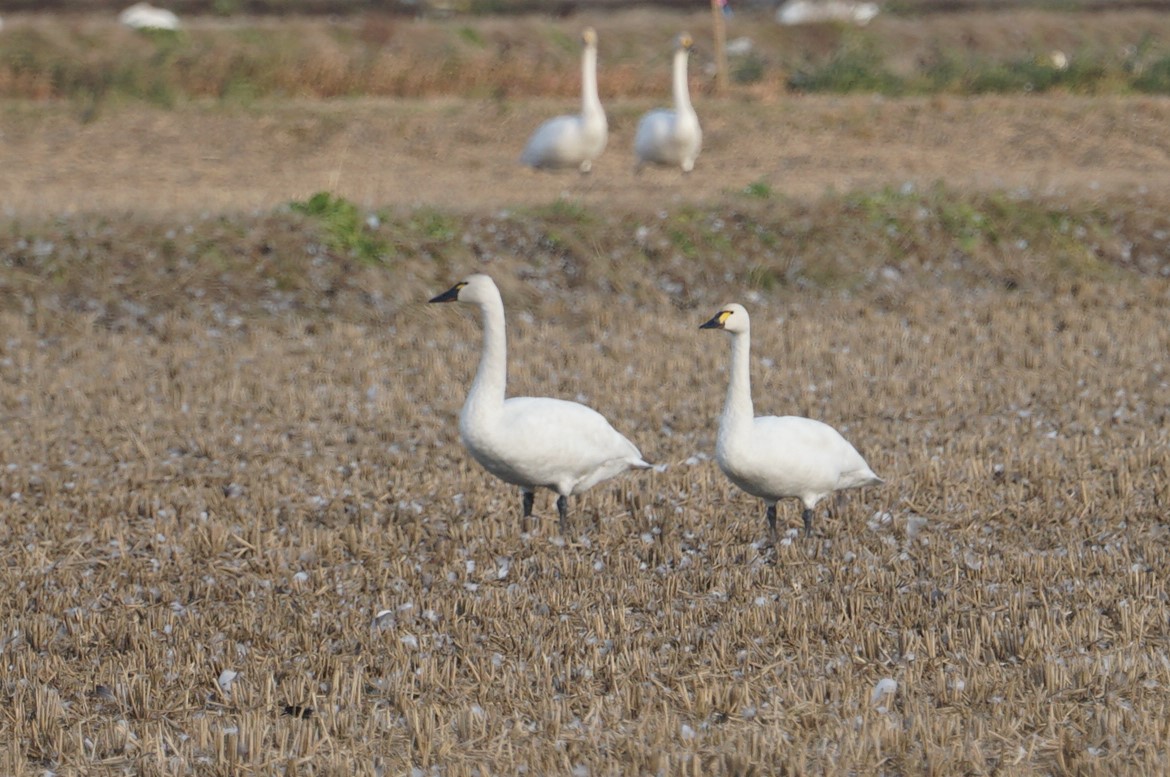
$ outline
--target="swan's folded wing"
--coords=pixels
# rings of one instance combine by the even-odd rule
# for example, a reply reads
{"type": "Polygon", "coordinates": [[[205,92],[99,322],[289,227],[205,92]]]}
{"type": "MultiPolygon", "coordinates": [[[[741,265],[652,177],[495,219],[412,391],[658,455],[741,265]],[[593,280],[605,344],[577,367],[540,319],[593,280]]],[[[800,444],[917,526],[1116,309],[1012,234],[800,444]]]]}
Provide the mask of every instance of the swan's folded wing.
{"type": "Polygon", "coordinates": [[[547,167],[570,166],[578,164],[583,156],[583,147],[581,122],[579,117],[571,115],[553,117],[540,125],[530,138],[521,156],[521,163],[534,167],[547,167]]]}
{"type": "Polygon", "coordinates": [[[846,486],[840,483],[846,473],[868,472],[869,468],[854,447],[833,427],[814,419],[795,416],[763,416],[753,420],[753,447],[757,456],[770,459],[773,466],[777,467],[777,477],[789,484],[804,483],[809,490],[827,493],[846,486]]]}
{"type": "Polygon", "coordinates": [[[512,454],[525,460],[525,466],[541,472],[549,484],[565,480],[578,481],[589,478],[601,468],[608,470],[616,468],[609,476],[632,466],[645,465],[636,446],[621,434],[598,412],[580,403],[550,398],[516,397],[506,401],[504,407],[504,426],[517,449],[512,454]]]}

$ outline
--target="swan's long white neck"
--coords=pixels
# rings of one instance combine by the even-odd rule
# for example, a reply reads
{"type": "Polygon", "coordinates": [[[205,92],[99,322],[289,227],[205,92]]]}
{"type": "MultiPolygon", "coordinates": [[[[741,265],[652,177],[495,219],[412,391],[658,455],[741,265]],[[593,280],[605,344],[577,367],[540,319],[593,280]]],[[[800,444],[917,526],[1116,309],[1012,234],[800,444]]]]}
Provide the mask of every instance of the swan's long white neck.
{"type": "Polygon", "coordinates": [[[680,47],[675,51],[673,61],[673,95],[676,111],[680,114],[695,114],[689,96],[688,74],[687,73],[689,52],[684,48],[680,47]]]}
{"type": "Polygon", "coordinates": [[[750,384],[750,332],[745,331],[732,334],[732,351],[728,389],[719,432],[719,439],[734,435],[750,426],[754,415],[750,384]]]}
{"type": "Polygon", "coordinates": [[[464,415],[482,421],[502,413],[506,388],[506,325],[502,300],[498,293],[493,298],[481,303],[483,334],[483,349],[475,378],[464,406],[464,415]]]}
{"type": "Polygon", "coordinates": [[[582,61],[582,114],[588,122],[598,122],[604,126],[606,119],[599,97],[597,79],[597,49],[595,45],[586,45],[583,52],[582,61]]]}

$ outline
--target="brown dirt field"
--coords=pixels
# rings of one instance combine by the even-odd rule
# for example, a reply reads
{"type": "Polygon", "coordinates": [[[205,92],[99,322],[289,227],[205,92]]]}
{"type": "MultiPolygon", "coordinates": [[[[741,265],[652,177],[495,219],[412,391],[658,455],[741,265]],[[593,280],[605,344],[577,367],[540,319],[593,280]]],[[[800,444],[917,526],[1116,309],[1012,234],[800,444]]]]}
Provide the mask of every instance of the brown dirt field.
{"type": "Polygon", "coordinates": [[[939,182],[965,189],[1022,191],[1034,195],[1070,195],[1082,199],[1165,190],[1170,183],[1170,100],[1146,97],[1049,97],[932,98],[893,100],[868,97],[789,97],[767,102],[705,99],[698,104],[705,131],[704,151],[693,176],[657,169],[638,177],[632,175],[632,134],[638,115],[653,103],[639,100],[610,106],[611,139],[593,174],[533,173],[516,163],[528,133],[545,117],[573,109],[572,101],[512,102],[367,100],[259,105],[248,109],[193,105],[169,111],[132,107],[104,109],[92,123],[82,124],[72,107],[25,104],[0,114],[0,206],[6,214],[27,216],[79,211],[212,212],[264,210],[328,189],[370,208],[432,205],[465,211],[544,204],[564,195],[584,205],[639,210],[710,201],[759,181],[781,194],[807,200],[827,192],[939,182]]]}

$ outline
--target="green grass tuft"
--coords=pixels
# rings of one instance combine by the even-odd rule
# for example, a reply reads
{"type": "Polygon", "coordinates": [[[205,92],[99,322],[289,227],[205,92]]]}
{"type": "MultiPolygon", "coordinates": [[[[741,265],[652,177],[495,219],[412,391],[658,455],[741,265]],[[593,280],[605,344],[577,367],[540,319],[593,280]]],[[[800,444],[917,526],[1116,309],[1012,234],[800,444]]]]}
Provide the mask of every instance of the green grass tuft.
{"type": "Polygon", "coordinates": [[[318,219],[324,228],[331,248],[343,251],[364,264],[384,264],[390,250],[389,244],[375,233],[356,205],[342,197],[336,196],[328,192],[318,192],[305,201],[290,203],[292,211],[318,219]]]}
{"type": "Polygon", "coordinates": [[[887,69],[882,55],[874,41],[868,38],[845,38],[830,59],[822,65],[799,70],[789,78],[789,88],[797,91],[842,93],[869,92],[891,95],[903,94],[906,90],[905,82],[887,69]]]}
{"type": "Polygon", "coordinates": [[[742,191],[743,194],[749,197],[757,199],[771,199],[774,195],[774,189],[766,182],[761,179],[748,184],[742,191]]]}

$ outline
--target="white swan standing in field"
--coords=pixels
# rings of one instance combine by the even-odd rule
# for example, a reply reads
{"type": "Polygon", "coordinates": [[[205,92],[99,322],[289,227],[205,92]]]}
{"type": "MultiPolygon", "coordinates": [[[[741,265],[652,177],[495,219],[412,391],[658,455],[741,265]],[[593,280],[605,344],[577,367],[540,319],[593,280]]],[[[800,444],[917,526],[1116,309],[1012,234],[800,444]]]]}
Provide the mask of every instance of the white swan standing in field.
{"type": "Polygon", "coordinates": [[[645,163],[668,165],[680,165],[684,172],[690,172],[701,149],[702,135],[698,119],[690,101],[687,71],[689,54],[694,40],[685,32],[677,38],[672,69],[673,110],[661,109],[652,111],[644,115],[638,123],[634,144],[637,170],[645,163]]]}
{"type": "Polygon", "coordinates": [[[587,28],[582,35],[584,46],[582,58],[582,110],[580,115],[562,115],[549,120],[540,125],[529,140],[521,156],[521,163],[538,169],[576,167],[583,173],[590,172],[592,163],[602,152],[606,146],[608,130],[606,116],[598,95],[597,80],[597,35],[593,28],[587,28]]]}
{"type": "Polygon", "coordinates": [[[178,30],[180,26],[178,16],[171,11],[154,7],[144,2],[139,2],[123,10],[118,17],[121,24],[134,29],[178,30]]]}
{"type": "Polygon", "coordinates": [[[545,397],[516,397],[505,399],[506,375],[506,341],[504,308],[499,289],[488,275],[472,274],[429,302],[433,303],[459,301],[477,305],[481,310],[484,334],[481,361],[459,418],[460,437],[471,455],[492,474],[506,482],[521,486],[523,517],[531,516],[535,489],[543,487],[556,492],[561,531],[567,532],[567,497],[581,492],[628,469],[650,467],[634,444],[614,429],[601,414],[579,403],[545,397]]]}
{"type": "Polygon", "coordinates": [[[716,456],[719,466],[731,481],[741,489],[764,500],[767,506],[767,518],[773,541],[776,536],[776,502],[782,498],[799,498],[805,507],[802,515],[806,535],[811,533],[813,510],[820,500],[837,491],[882,483],[855,448],[831,426],[816,420],[792,416],[754,416],[750,385],[749,351],[750,347],[750,321],[746,309],[738,304],[728,304],[699,328],[724,330],[733,336],[729,386],[718,430],[716,456]]]}

